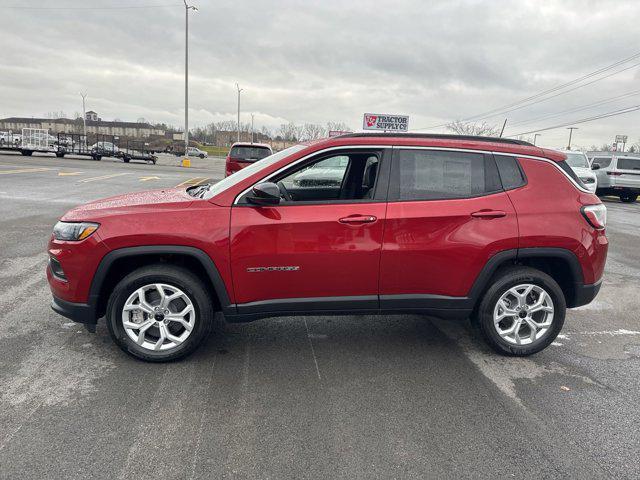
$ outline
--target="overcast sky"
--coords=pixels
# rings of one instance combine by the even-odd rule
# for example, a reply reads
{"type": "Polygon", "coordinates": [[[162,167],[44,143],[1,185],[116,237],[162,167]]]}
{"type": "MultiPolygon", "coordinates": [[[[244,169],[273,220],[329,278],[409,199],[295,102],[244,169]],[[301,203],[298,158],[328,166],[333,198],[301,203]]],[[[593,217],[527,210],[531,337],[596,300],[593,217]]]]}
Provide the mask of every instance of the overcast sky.
{"type": "MultiPolygon", "coordinates": [[[[275,127],[283,123],[342,121],[359,130],[364,112],[409,114],[411,129],[428,127],[486,112],[563,83],[640,52],[640,0],[519,0],[515,1],[481,0],[404,1],[304,0],[193,0],[200,10],[190,16],[190,108],[191,126],[235,118],[236,101],[235,82],[242,86],[243,121],[254,111],[257,125],[275,127]]],[[[182,127],[184,115],[184,8],[179,0],[0,0],[0,116],[45,116],[48,112],[63,111],[69,116],[81,110],[80,90],[88,92],[88,108],[97,111],[103,119],[134,121],[141,117],[182,127]],[[145,6],[172,5],[152,8],[90,10],[85,7],[145,6]],[[31,9],[12,9],[7,6],[26,6],[31,9]]],[[[640,67],[636,66],[622,73],[530,107],[486,119],[500,125],[507,115],[510,123],[522,122],[640,90],[640,67]]],[[[573,137],[577,145],[611,142],[615,134],[628,134],[633,141],[640,141],[640,110],[630,114],[580,125],[573,137]]],[[[636,94],[589,109],[507,128],[506,134],[515,134],[640,104],[640,95],[636,94]]],[[[543,132],[537,143],[555,148],[566,144],[566,128],[543,132]]],[[[620,67],[640,62],[639,58],[620,67]]]]}

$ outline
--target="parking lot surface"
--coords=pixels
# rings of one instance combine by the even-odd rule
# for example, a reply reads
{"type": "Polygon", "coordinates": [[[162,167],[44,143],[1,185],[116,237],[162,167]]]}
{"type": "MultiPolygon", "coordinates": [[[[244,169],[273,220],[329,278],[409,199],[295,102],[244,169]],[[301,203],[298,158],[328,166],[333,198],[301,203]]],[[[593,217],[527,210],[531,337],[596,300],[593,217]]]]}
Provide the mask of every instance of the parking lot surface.
{"type": "Polygon", "coordinates": [[[102,321],[95,335],[52,312],[45,274],[45,247],[56,219],[71,207],[91,200],[130,191],[215,181],[223,177],[223,159],[194,160],[194,169],[181,169],[175,157],[162,158],[157,165],[0,154],[0,478],[204,478],[640,478],[640,206],[608,199],[610,251],[603,287],[594,303],[568,312],[563,333],[547,350],[522,360],[497,356],[476,340],[468,322],[445,322],[421,316],[277,318],[230,326],[218,317],[214,333],[194,355],[176,364],[147,364],[130,358],[113,345],[102,321]]]}

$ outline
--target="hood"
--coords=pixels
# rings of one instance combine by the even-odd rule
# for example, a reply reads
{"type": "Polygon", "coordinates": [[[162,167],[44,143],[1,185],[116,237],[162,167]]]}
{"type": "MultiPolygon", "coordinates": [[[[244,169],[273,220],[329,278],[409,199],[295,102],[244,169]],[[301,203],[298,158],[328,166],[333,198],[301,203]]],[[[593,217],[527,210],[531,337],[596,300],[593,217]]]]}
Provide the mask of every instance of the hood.
{"type": "Polygon", "coordinates": [[[61,220],[66,221],[84,221],[112,215],[118,215],[131,212],[140,212],[146,210],[150,210],[157,211],[167,209],[173,210],[182,208],[186,208],[193,203],[194,199],[187,193],[185,188],[170,188],[131,193],[106,198],[91,202],[84,205],[73,208],[64,215],[61,220]]]}

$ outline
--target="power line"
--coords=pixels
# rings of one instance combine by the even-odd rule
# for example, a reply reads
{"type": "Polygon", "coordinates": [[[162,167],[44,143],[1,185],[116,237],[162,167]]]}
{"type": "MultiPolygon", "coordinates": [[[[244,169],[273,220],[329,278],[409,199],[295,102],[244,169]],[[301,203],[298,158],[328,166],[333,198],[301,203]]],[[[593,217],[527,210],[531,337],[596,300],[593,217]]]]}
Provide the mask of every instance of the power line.
{"type": "Polygon", "coordinates": [[[595,102],[561,111],[550,114],[546,114],[542,116],[533,119],[520,121],[511,123],[511,127],[529,124],[542,120],[553,118],[567,114],[590,109],[599,106],[629,97],[640,95],[640,89],[635,91],[629,92],[624,94],[600,100],[595,102]]]}
{"type": "Polygon", "coordinates": [[[640,110],[640,105],[635,105],[629,107],[601,114],[594,116],[576,120],[573,121],[544,128],[520,133],[506,136],[509,137],[514,137],[536,133],[569,126],[577,124],[586,123],[592,121],[624,114],[629,113],[640,110]]]}
{"type": "Polygon", "coordinates": [[[171,4],[141,5],[110,6],[88,6],[50,7],[18,6],[0,6],[1,9],[22,10],[95,10],[116,10],[139,9],[164,8],[182,6],[176,2],[171,4]]]}
{"type": "MultiPolygon", "coordinates": [[[[613,76],[640,65],[640,63],[636,63],[630,66],[591,81],[574,87],[570,89],[545,98],[540,98],[557,91],[581,82],[585,80],[603,73],[640,57],[640,51],[630,56],[582,76],[560,85],[551,88],[509,104],[475,115],[461,119],[460,121],[480,120],[500,115],[542,102],[592,84],[613,76]]],[[[438,128],[447,126],[449,122],[428,127],[413,129],[411,130],[425,130],[438,128]]]]}
{"type": "MultiPolygon", "coordinates": [[[[520,100],[486,112],[469,117],[465,120],[470,120],[478,118],[482,118],[495,112],[504,113],[503,110],[516,106],[547,95],[554,92],[576,84],[582,81],[601,74],[623,64],[627,63],[640,57],[640,51],[624,59],[618,61],[606,67],[601,68],[565,83],[543,91],[520,100]]],[[[626,70],[620,70],[618,73],[626,70]]],[[[585,84],[586,85],[591,84],[592,82],[585,84]]],[[[602,78],[608,78],[606,76],[602,78]]]]}

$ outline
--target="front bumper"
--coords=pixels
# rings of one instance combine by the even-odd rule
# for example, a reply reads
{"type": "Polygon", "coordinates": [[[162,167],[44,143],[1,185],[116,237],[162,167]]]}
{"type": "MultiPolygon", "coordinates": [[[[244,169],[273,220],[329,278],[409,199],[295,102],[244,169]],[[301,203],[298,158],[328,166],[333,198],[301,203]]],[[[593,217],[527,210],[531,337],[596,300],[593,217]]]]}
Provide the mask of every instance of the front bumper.
{"type": "Polygon", "coordinates": [[[54,295],[51,304],[51,308],[57,313],[75,322],[84,324],[89,331],[95,332],[96,318],[95,308],[93,305],[69,302],[59,298],[54,295]]]}

